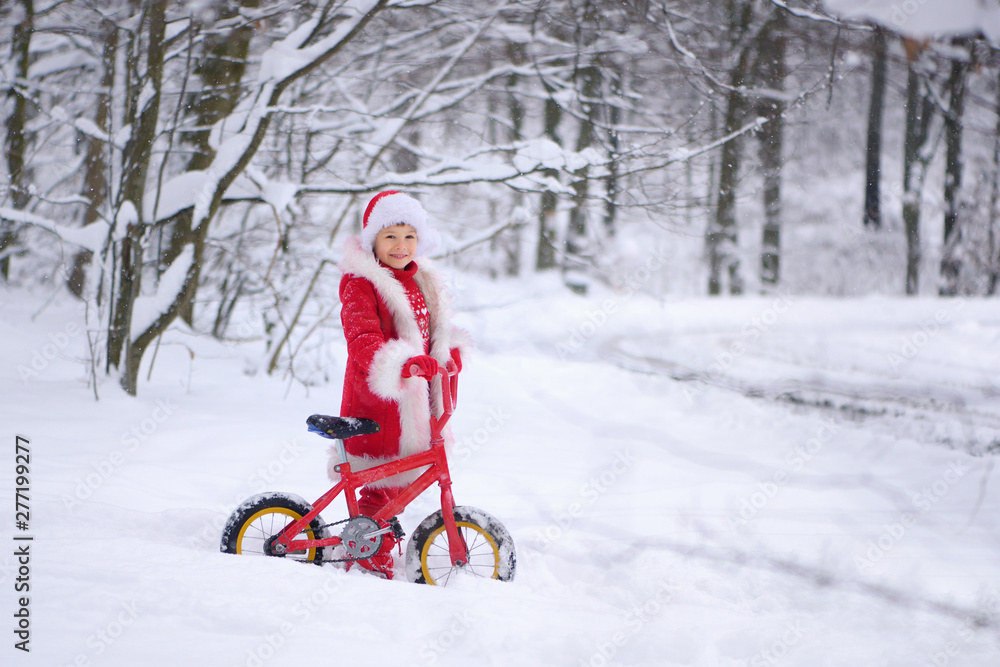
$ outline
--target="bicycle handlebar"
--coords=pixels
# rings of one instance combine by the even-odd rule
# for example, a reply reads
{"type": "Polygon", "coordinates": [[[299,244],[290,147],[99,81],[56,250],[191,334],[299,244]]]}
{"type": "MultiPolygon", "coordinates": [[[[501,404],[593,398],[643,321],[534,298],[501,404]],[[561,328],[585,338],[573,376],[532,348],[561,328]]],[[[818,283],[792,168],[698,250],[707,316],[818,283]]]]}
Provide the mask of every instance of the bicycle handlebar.
{"type": "Polygon", "coordinates": [[[410,377],[420,377],[429,381],[438,376],[457,377],[458,373],[457,369],[453,371],[449,371],[443,366],[439,366],[437,372],[430,374],[421,373],[421,368],[416,364],[411,364],[410,369],[410,377]]]}
{"type": "Polygon", "coordinates": [[[432,374],[426,374],[418,371],[422,370],[414,363],[410,369],[412,377],[420,377],[430,382],[436,377],[442,378],[441,387],[441,403],[443,411],[443,416],[450,416],[452,413],[457,402],[457,383],[459,371],[457,369],[450,371],[444,366],[439,365],[437,372],[432,374]]]}

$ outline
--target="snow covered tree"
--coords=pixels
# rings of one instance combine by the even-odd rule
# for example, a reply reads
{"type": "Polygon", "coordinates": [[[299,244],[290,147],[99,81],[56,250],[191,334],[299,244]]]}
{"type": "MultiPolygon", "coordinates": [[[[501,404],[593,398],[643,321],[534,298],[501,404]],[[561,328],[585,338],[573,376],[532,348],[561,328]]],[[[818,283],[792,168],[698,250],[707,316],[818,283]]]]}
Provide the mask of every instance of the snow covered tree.
{"type": "MultiPolygon", "coordinates": [[[[21,0],[15,4],[10,57],[7,63],[8,72],[6,78],[10,85],[5,95],[13,101],[11,114],[6,120],[5,152],[8,170],[9,185],[7,194],[14,209],[23,210],[30,200],[30,178],[27,172],[29,166],[27,162],[28,138],[27,120],[29,103],[28,94],[24,86],[28,78],[31,38],[34,25],[34,0],[21,0]]],[[[18,235],[10,221],[0,221],[0,277],[6,280],[9,275],[11,255],[15,252],[18,235]]]]}
{"type": "Polygon", "coordinates": [[[758,103],[758,114],[766,120],[758,132],[760,160],[763,178],[764,225],[762,235],[760,281],[765,288],[779,284],[780,273],[782,209],[781,194],[781,175],[783,164],[784,113],[787,105],[783,99],[786,73],[786,31],[787,15],[783,8],[774,8],[757,36],[757,63],[754,69],[764,96],[758,103]]]}
{"type": "Polygon", "coordinates": [[[953,296],[959,293],[959,280],[962,269],[962,228],[960,195],[964,165],[963,134],[967,80],[969,72],[973,66],[970,39],[960,38],[955,40],[956,53],[952,57],[949,78],[946,85],[948,96],[948,107],[945,113],[944,126],[946,149],[944,194],[943,246],[940,268],[940,280],[939,293],[943,296],[953,296]]]}
{"type": "Polygon", "coordinates": [[[922,254],[920,232],[921,201],[927,168],[933,156],[933,136],[931,126],[935,113],[933,92],[930,88],[933,64],[928,57],[921,58],[925,47],[911,40],[907,40],[908,67],[907,72],[905,134],[903,164],[903,218],[907,250],[906,261],[905,291],[907,295],[916,295],[919,290],[919,273],[922,254]]]}
{"type": "Polygon", "coordinates": [[[994,295],[1000,282],[1000,68],[998,68],[994,97],[995,131],[993,139],[991,180],[987,226],[986,262],[984,262],[986,269],[987,286],[986,291],[987,295],[994,295]]]}
{"type": "Polygon", "coordinates": [[[866,184],[863,222],[865,227],[876,229],[880,228],[882,223],[881,200],[881,175],[883,124],[888,63],[888,45],[887,30],[877,25],[872,32],[872,62],[871,87],[867,125],[866,158],[866,184]]]}
{"type": "MultiPolygon", "coordinates": [[[[996,93],[977,73],[996,69],[996,57],[959,58],[963,50],[994,53],[978,35],[967,35],[968,44],[912,37],[906,126],[881,121],[885,98],[904,88],[903,68],[887,66],[898,33],[833,19],[807,0],[734,0],[601,3],[590,0],[521,0],[514,2],[327,0],[312,3],[248,0],[178,4],[157,0],[64,1],[46,5],[20,0],[0,6],[0,49],[12,56],[5,62],[3,196],[0,206],[0,271],[17,252],[17,280],[51,281],[56,275],[86,303],[96,365],[135,394],[140,368],[152,368],[157,342],[174,326],[223,338],[235,335],[261,339],[260,370],[321,379],[324,342],[336,333],[334,277],[340,237],[357,230],[362,208],[374,190],[405,189],[423,200],[441,222],[448,262],[495,277],[561,268],[566,286],[583,292],[595,279],[618,285],[617,259],[646,244],[679,248],[697,237],[707,251],[693,271],[702,292],[746,293],[741,262],[760,246],[758,284],[766,290],[801,273],[801,204],[781,195],[811,187],[815,154],[850,163],[843,137],[867,145],[865,224],[878,226],[879,178],[889,171],[880,162],[904,166],[902,201],[908,245],[907,291],[919,291],[921,196],[939,181],[936,141],[946,146],[940,293],[995,290],[1000,261],[998,211],[960,205],[979,196],[998,202],[1000,186],[961,175],[965,160],[983,173],[996,110],[982,102],[996,93]],[[870,87],[868,126],[856,113],[836,128],[822,127],[825,109],[811,100],[822,89],[827,105],[849,85],[870,87]],[[634,229],[663,235],[632,244],[634,229]],[[755,160],[747,152],[746,134],[755,136],[755,160]],[[880,150],[901,140],[904,154],[880,150]]],[[[942,222],[936,213],[924,215],[924,226],[942,222]]]]}
{"type": "Polygon", "coordinates": [[[165,51],[166,5],[165,0],[157,0],[145,6],[139,21],[141,28],[132,34],[129,46],[132,54],[128,64],[130,83],[124,121],[132,130],[122,152],[121,178],[114,204],[116,226],[124,226],[124,234],[114,248],[118,267],[113,278],[116,284],[107,347],[107,362],[116,368],[125,367],[121,382],[127,392],[135,394],[139,365],[148,343],[156,336],[142,335],[134,338],[132,324],[136,302],[141,294],[147,237],[150,222],[145,217],[144,201],[154,142],[157,138],[165,51]],[[144,52],[146,56],[144,69],[141,56],[144,52]]]}
{"type": "MultiPolygon", "coordinates": [[[[734,136],[723,144],[717,196],[715,219],[708,229],[706,237],[709,256],[709,294],[718,295],[725,291],[735,295],[741,294],[744,288],[740,267],[736,210],[737,186],[741,155],[741,141],[739,136],[734,136]]],[[[729,24],[728,46],[731,51],[731,67],[729,71],[723,132],[727,136],[735,134],[744,122],[747,103],[744,90],[752,63],[754,40],[750,38],[754,14],[754,3],[749,0],[728,0],[727,9],[729,24]]]]}
{"type": "MultiPolygon", "coordinates": [[[[576,21],[576,40],[577,49],[572,78],[580,111],[577,121],[577,140],[575,146],[576,152],[582,152],[590,148],[597,139],[598,116],[602,108],[601,103],[603,78],[600,63],[600,54],[597,48],[599,6],[587,0],[581,5],[576,21]]],[[[587,293],[587,281],[581,278],[589,263],[592,250],[590,246],[590,186],[589,167],[586,163],[574,172],[571,187],[573,191],[566,242],[566,255],[563,264],[564,280],[571,289],[580,293],[587,293]]]]}
{"type": "MultiPolygon", "coordinates": [[[[114,23],[106,19],[100,19],[94,45],[100,47],[101,58],[95,66],[101,73],[94,97],[93,131],[85,136],[86,151],[83,182],[80,193],[86,202],[82,222],[85,227],[97,223],[101,218],[109,194],[107,165],[110,153],[107,138],[110,134],[111,108],[111,95],[113,87],[119,35],[114,23]]],[[[76,250],[66,276],[67,287],[76,297],[85,298],[86,272],[94,253],[88,249],[76,250]]]]}

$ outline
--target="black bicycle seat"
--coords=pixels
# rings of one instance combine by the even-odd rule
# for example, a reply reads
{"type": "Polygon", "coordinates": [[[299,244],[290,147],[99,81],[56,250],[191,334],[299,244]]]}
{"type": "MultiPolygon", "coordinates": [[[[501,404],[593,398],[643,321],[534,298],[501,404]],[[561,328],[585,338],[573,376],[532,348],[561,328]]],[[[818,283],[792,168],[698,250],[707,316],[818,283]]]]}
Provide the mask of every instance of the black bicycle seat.
{"type": "Polygon", "coordinates": [[[308,431],[317,433],[324,437],[341,440],[357,436],[375,433],[380,431],[380,425],[372,419],[330,416],[315,414],[307,418],[308,431]]]}

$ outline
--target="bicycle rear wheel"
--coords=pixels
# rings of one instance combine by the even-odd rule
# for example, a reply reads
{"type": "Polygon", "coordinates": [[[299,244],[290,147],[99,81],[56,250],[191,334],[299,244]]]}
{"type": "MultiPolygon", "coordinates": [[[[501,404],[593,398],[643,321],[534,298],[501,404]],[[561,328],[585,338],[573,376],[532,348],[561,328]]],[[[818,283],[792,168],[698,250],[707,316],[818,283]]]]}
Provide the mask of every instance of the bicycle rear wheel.
{"type": "MultiPolygon", "coordinates": [[[[275,537],[288,525],[300,519],[312,511],[312,506],[298,495],[284,493],[263,493],[249,498],[236,508],[229,518],[223,532],[220,547],[221,552],[232,554],[278,556],[270,549],[275,537]]],[[[288,559],[320,564],[325,557],[326,548],[312,548],[280,555],[288,559]]],[[[297,537],[303,539],[322,539],[329,536],[318,515],[297,537]]]]}
{"type": "Polygon", "coordinates": [[[503,525],[495,518],[483,511],[472,507],[454,507],[454,513],[456,524],[468,550],[468,564],[459,568],[451,564],[448,537],[441,510],[428,516],[415,530],[407,546],[406,561],[406,575],[410,582],[445,586],[455,573],[464,572],[481,577],[509,581],[513,579],[516,568],[516,556],[513,540],[503,525]]]}

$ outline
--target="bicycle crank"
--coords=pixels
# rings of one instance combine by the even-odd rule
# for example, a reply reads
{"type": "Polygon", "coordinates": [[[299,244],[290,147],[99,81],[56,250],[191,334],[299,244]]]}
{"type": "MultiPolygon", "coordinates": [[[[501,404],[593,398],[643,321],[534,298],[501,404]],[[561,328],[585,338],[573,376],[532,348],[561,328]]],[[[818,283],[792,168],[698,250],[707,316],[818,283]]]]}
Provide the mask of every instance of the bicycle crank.
{"type": "Polygon", "coordinates": [[[365,516],[358,516],[347,520],[346,525],[341,534],[342,545],[347,556],[354,560],[367,559],[377,553],[382,543],[382,535],[393,531],[391,526],[381,529],[373,519],[365,516]]]}

